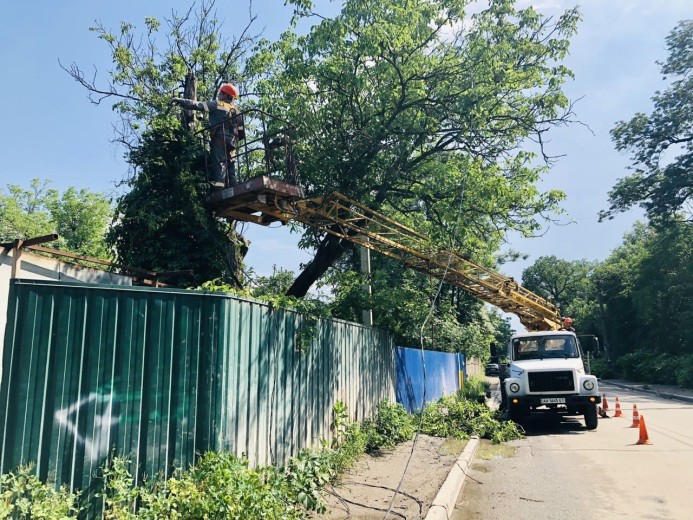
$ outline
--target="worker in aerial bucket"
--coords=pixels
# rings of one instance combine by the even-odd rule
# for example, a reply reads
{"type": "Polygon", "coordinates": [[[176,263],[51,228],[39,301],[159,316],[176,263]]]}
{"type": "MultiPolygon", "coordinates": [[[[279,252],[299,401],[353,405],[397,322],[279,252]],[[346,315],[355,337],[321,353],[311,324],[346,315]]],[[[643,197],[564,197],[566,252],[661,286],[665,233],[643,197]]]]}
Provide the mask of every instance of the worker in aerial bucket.
{"type": "Polygon", "coordinates": [[[243,118],[233,101],[239,97],[239,91],[235,85],[226,82],[220,86],[216,101],[199,102],[183,98],[173,98],[172,103],[182,106],[184,109],[201,111],[209,113],[210,145],[210,181],[214,190],[219,190],[239,183],[236,173],[236,161],[238,141],[246,139],[243,118]]]}

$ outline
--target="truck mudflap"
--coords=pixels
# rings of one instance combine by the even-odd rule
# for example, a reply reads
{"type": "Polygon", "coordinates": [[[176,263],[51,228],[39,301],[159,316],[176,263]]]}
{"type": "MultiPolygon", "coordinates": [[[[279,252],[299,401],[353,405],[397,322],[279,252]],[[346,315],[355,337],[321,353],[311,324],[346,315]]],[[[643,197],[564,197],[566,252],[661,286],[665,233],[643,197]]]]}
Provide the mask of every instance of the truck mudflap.
{"type": "Polygon", "coordinates": [[[559,395],[519,396],[515,395],[510,397],[511,401],[518,399],[517,405],[521,405],[535,407],[546,405],[546,406],[557,405],[564,405],[568,407],[574,407],[601,403],[601,397],[598,395],[559,395]]]}

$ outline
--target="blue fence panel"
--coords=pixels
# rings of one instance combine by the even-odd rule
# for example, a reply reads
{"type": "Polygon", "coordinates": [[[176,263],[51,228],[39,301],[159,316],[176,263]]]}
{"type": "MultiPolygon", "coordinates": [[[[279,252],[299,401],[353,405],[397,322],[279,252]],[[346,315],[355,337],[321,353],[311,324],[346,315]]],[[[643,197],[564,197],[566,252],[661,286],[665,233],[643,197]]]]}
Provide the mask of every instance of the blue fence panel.
{"type": "Polygon", "coordinates": [[[402,347],[397,347],[396,352],[396,399],[410,412],[419,411],[425,403],[438,400],[442,396],[453,394],[459,390],[460,380],[460,371],[464,371],[465,367],[464,355],[460,353],[449,353],[423,350],[417,349],[402,347]],[[425,396],[424,393],[424,366],[425,368],[425,396]]]}

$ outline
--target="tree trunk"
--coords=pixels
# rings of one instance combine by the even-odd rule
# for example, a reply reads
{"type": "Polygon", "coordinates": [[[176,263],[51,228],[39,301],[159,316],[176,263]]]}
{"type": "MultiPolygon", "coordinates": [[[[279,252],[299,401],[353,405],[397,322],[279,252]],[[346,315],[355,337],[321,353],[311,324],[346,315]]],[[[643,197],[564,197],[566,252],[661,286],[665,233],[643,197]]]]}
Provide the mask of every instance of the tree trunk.
{"type": "MultiPolygon", "coordinates": [[[[197,101],[197,80],[192,70],[189,70],[185,77],[183,98],[197,101]]],[[[183,110],[182,115],[183,123],[185,127],[191,130],[195,129],[196,115],[194,110],[183,110]]]]}
{"type": "Polygon", "coordinates": [[[291,287],[287,291],[286,295],[301,298],[305,296],[310,288],[327,270],[331,266],[348,250],[353,247],[352,243],[339,238],[329,233],[323,240],[317,250],[314,258],[295,280],[291,287]]]}

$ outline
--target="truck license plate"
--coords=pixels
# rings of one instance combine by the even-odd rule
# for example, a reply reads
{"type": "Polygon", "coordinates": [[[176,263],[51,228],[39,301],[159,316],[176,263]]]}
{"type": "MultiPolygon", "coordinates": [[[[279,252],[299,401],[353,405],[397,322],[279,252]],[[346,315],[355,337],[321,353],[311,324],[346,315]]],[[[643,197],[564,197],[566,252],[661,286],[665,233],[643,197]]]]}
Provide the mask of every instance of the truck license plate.
{"type": "Polygon", "coordinates": [[[541,404],[565,404],[565,398],[541,398],[540,401],[541,404]]]}

